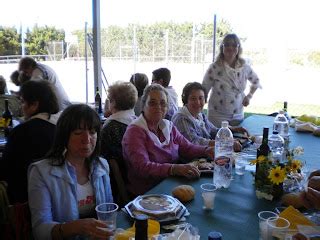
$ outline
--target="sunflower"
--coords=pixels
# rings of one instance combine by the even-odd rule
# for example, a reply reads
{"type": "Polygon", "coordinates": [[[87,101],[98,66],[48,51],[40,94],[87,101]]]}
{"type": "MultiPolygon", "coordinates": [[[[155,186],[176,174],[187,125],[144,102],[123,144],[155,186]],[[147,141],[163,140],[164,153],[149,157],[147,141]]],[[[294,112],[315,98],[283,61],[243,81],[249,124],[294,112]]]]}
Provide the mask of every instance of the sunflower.
{"type": "Polygon", "coordinates": [[[264,156],[262,155],[260,155],[257,159],[253,160],[250,161],[250,164],[253,165],[255,164],[264,162],[264,161],[268,159],[264,156]]]}
{"type": "Polygon", "coordinates": [[[302,165],[300,161],[298,160],[293,160],[291,164],[291,168],[293,172],[297,172],[297,170],[301,168],[302,165]]]}
{"type": "Polygon", "coordinates": [[[278,167],[272,168],[270,172],[268,177],[271,181],[274,184],[278,185],[284,181],[285,177],[285,170],[283,169],[279,166],[278,167]]]}

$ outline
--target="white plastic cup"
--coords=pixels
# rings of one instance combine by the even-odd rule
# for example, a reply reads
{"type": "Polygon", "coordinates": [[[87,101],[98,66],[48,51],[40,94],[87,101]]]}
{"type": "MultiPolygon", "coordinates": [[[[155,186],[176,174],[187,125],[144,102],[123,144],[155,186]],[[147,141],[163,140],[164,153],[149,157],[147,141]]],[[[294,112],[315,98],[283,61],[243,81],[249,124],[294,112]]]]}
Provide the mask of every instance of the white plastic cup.
{"type": "MultiPolygon", "coordinates": [[[[108,232],[115,232],[116,228],[116,223],[117,211],[119,208],[119,206],[117,204],[113,203],[104,203],[97,205],[95,209],[97,214],[98,219],[106,223],[107,224],[106,228],[99,228],[108,232]]],[[[109,237],[109,239],[114,239],[111,237],[109,237]]]]}
{"type": "Polygon", "coordinates": [[[258,213],[259,223],[259,240],[267,240],[268,234],[268,229],[267,220],[272,217],[275,218],[279,217],[277,216],[279,215],[274,212],[270,211],[262,211],[258,213]]]}
{"type": "Polygon", "coordinates": [[[281,239],[285,239],[290,223],[287,219],[280,217],[271,217],[267,219],[267,228],[268,228],[267,232],[267,236],[266,240],[281,239]]]}
{"type": "Polygon", "coordinates": [[[235,160],[235,173],[238,175],[244,175],[245,172],[245,168],[247,164],[247,159],[246,161],[245,156],[238,156],[235,160]]]}
{"type": "Polygon", "coordinates": [[[216,192],[217,187],[213,184],[209,183],[205,183],[201,185],[202,194],[203,202],[203,209],[208,210],[213,210],[214,208],[214,203],[216,192]]]}

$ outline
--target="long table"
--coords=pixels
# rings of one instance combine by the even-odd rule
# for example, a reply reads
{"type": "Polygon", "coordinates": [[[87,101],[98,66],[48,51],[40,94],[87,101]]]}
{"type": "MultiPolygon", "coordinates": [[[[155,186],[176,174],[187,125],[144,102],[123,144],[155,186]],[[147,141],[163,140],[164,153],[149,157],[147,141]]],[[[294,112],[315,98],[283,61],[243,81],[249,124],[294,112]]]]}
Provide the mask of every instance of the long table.
{"type": "MultiPolygon", "coordinates": [[[[213,230],[221,232],[224,240],[247,240],[251,239],[255,240],[259,238],[259,230],[257,213],[263,210],[272,210],[280,204],[275,201],[270,201],[256,198],[253,177],[250,172],[246,172],[243,176],[234,175],[234,179],[228,189],[218,189],[215,201],[215,209],[211,211],[202,210],[202,202],[200,186],[203,183],[212,182],[212,175],[203,176],[199,179],[195,180],[188,180],[184,178],[172,177],[166,179],[147,193],[150,194],[166,194],[170,195],[173,188],[182,184],[188,184],[194,187],[196,194],[194,200],[184,204],[190,213],[186,221],[198,228],[202,239],[206,239],[209,232],[213,230]]],[[[320,168],[319,164],[320,158],[320,139],[308,133],[297,133],[291,127],[290,132],[291,143],[289,147],[301,146],[305,149],[305,153],[300,159],[307,161],[308,166],[313,169],[320,168]]],[[[254,115],[247,118],[241,125],[245,127],[249,130],[251,134],[262,134],[263,127],[268,127],[271,131],[274,117],[254,115]]],[[[129,218],[124,214],[120,214],[118,220],[118,226],[126,228],[131,225],[129,218]]]]}

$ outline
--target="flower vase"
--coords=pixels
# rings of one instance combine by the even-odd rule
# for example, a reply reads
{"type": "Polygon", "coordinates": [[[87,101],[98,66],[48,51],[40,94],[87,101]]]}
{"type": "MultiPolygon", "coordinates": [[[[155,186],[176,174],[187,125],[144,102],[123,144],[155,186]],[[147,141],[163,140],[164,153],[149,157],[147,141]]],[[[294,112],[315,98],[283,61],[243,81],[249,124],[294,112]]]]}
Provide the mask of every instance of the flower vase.
{"type": "Polygon", "coordinates": [[[273,184],[272,190],[271,194],[272,194],[274,200],[279,200],[282,196],[284,192],[283,187],[283,183],[279,183],[281,184],[276,185],[278,184],[273,184]]]}
{"type": "Polygon", "coordinates": [[[269,200],[276,200],[280,199],[283,194],[283,183],[275,184],[273,184],[269,178],[270,166],[265,163],[261,163],[256,165],[255,184],[257,198],[263,198],[269,200]]]}

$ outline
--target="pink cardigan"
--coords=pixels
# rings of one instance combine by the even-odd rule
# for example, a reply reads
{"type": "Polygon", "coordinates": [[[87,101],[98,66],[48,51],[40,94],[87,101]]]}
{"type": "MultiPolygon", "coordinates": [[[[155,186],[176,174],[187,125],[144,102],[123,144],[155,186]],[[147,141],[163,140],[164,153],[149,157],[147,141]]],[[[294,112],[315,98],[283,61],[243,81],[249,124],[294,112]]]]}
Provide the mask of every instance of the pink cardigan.
{"type": "Polygon", "coordinates": [[[195,145],[191,143],[179,132],[175,126],[172,127],[169,144],[161,147],[155,144],[146,130],[136,125],[129,125],[123,137],[122,143],[123,155],[128,171],[128,178],[129,182],[128,186],[128,190],[135,195],[140,195],[145,193],[169,175],[171,164],[175,163],[179,160],[179,156],[189,159],[200,157],[204,157],[206,146],[195,145]]]}

